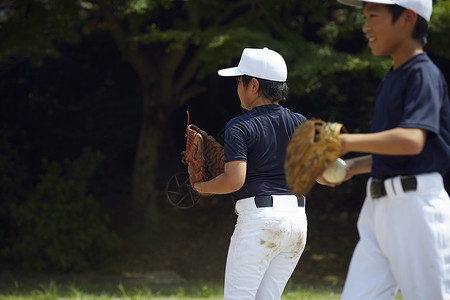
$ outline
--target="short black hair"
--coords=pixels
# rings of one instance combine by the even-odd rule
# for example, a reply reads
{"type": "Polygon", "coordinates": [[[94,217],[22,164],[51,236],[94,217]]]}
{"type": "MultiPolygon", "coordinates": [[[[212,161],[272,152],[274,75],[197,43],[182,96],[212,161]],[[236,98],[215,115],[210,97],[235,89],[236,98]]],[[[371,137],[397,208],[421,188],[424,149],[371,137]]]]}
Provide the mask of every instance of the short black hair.
{"type": "MultiPolygon", "coordinates": [[[[428,28],[428,23],[422,16],[418,15],[417,23],[416,24],[413,33],[412,37],[415,39],[420,39],[422,43],[423,46],[427,44],[428,28]]],[[[403,7],[395,4],[394,5],[386,4],[387,9],[392,13],[393,20],[394,24],[403,13],[403,12],[407,9],[403,7]]],[[[365,2],[363,2],[363,7],[365,4],[365,2]]]]}
{"type": "MultiPolygon", "coordinates": [[[[417,23],[416,24],[413,33],[413,38],[421,40],[423,45],[427,44],[428,24],[427,22],[422,16],[418,15],[417,23]]],[[[398,5],[386,5],[389,10],[391,11],[393,18],[393,22],[395,23],[398,19],[403,13],[403,12],[407,9],[398,5]]]]}
{"type": "Polygon", "coordinates": [[[255,78],[259,83],[259,89],[266,98],[272,100],[273,102],[277,102],[285,99],[288,93],[288,87],[286,82],[280,82],[263,79],[250,76],[246,75],[242,75],[242,80],[244,87],[247,87],[252,78],[255,78]]]}

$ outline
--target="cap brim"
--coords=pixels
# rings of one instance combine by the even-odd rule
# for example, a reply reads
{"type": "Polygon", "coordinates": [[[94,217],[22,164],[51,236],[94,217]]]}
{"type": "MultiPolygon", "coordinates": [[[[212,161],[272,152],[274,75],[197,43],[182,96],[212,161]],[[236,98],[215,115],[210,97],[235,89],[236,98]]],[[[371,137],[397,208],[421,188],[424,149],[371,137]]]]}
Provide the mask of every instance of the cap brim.
{"type": "Polygon", "coordinates": [[[228,68],[219,70],[218,73],[221,76],[229,77],[234,76],[239,76],[244,75],[243,73],[239,71],[237,67],[231,67],[233,68],[228,68]]]}

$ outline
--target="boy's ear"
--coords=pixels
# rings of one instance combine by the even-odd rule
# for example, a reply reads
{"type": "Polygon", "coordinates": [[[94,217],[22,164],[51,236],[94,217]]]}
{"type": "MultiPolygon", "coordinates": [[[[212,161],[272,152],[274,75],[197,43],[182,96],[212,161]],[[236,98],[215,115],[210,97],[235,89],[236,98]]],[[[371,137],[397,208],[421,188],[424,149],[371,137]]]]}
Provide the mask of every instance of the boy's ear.
{"type": "Polygon", "coordinates": [[[252,78],[249,84],[249,85],[256,93],[259,89],[259,82],[256,78],[252,78]]]}
{"type": "Polygon", "coordinates": [[[416,12],[410,9],[406,9],[404,12],[404,19],[405,25],[406,25],[413,30],[417,22],[418,18],[418,16],[416,12]]]}

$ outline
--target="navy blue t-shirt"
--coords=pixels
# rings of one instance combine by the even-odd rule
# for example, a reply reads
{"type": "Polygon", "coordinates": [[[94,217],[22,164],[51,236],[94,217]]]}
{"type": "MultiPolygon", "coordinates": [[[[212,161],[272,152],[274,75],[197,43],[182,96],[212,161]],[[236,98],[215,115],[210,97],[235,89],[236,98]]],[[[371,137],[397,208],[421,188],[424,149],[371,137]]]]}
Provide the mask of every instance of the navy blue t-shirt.
{"type": "Polygon", "coordinates": [[[414,57],[396,70],[391,69],[380,84],[374,115],[371,126],[371,132],[378,132],[395,128],[419,128],[427,131],[427,138],[423,151],[417,155],[403,155],[399,156],[387,155],[373,155],[372,175],[379,178],[386,178],[401,175],[410,175],[431,172],[437,172],[444,174],[450,170],[450,107],[447,84],[442,74],[425,52],[414,57]]]}
{"type": "Polygon", "coordinates": [[[288,189],[285,177],[284,168],[284,163],[286,152],[286,148],[291,136],[296,128],[307,119],[301,114],[292,112],[288,109],[276,104],[270,104],[268,105],[258,106],[244,114],[230,120],[226,127],[225,133],[224,156],[225,163],[233,161],[243,161],[247,162],[247,172],[245,182],[242,188],[231,195],[234,201],[252,196],[269,195],[291,194],[288,189]]]}

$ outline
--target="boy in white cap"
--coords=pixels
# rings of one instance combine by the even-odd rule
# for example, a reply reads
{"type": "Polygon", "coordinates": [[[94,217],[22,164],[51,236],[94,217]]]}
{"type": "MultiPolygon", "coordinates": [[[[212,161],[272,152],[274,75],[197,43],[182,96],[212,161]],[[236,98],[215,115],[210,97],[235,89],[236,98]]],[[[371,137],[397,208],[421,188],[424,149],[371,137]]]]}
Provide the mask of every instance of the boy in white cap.
{"type": "Polygon", "coordinates": [[[370,133],[364,134],[341,134],[343,152],[363,152],[372,154],[347,160],[348,170],[347,179],[354,175],[365,173],[372,173],[367,185],[367,195],[359,216],[358,227],[360,239],[353,254],[341,299],[354,300],[394,299],[399,289],[404,299],[414,299],[429,300],[450,299],[450,200],[443,183],[443,177],[450,169],[450,107],[447,84],[442,74],[422,49],[427,37],[427,24],[432,14],[432,0],[337,0],[345,4],[363,6],[364,23],[363,30],[374,55],[390,55],[394,65],[388,72],[380,85],[370,133]]]}
{"type": "Polygon", "coordinates": [[[236,226],[230,242],[225,273],[224,299],[248,300],[253,299],[267,300],[280,299],[284,289],[298,262],[305,246],[307,233],[307,221],[305,211],[305,197],[299,199],[288,190],[283,167],[288,142],[296,127],[305,121],[305,117],[280,106],[279,102],[286,97],[288,89],[286,84],[287,74],[286,63],[280,54],[267,48],[261,49],[245,48],[237,67],[219,70],[219,76],[237,76],[237,92],[242,106],[247,112],[229,121],[226,126],[224,147],[225,159],[225,172],[211,181],[195,183],[195,188],[199,193],[220,194],[230,193],[235,203],[235,210],[238,216],[236,226]]]}

